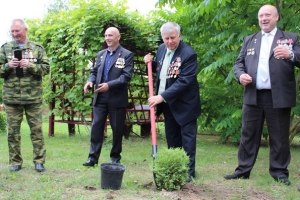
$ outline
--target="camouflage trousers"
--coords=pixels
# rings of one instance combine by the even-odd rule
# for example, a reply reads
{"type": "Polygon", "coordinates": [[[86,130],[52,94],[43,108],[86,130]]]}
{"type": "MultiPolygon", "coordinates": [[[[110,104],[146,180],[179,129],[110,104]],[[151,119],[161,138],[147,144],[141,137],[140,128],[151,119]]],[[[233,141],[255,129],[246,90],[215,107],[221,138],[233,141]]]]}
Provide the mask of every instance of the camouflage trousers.
{"type": "Polygon", "coordinates": [[[42,103],[36,103],[34,104],[21,105],[17,104],[5,104],[6,119],[7,125],[7,132],[9,152],[9,165],[22,165],[23,161],[21,154],[21,135],[20,131],[21,123],[23,119],[24,112],[25,110],[25,114],[30,130],[30,137],[32,142],[33,148],[33,163],[45,163],[46,152],[43,134],[42,127],[42,103]]]}

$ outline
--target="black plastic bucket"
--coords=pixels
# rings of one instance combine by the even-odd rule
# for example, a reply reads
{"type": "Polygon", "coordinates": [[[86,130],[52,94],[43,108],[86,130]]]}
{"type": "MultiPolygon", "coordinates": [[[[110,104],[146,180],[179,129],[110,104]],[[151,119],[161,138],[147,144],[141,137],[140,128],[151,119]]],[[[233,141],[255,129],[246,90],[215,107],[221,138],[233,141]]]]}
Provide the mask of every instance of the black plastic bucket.
{"type": "Polygon", "coordinates": [[[101,169],[101,188],[104,189],[108,189],[117,190],[121,188],[121,185],[124,172],[126,168],[124,165],[116,163],[103,163],[100,165],[101,169]]]}

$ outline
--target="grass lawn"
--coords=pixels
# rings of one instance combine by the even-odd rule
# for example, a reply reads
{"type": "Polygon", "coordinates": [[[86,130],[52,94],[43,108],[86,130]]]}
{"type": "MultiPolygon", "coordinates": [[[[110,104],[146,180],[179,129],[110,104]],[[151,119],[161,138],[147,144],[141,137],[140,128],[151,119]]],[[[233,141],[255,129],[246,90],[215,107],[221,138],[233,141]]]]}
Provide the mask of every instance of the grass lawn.
{"type": "MultiPolygon", "coordinates": [[[[81,165],[87,159],[89,147],[89,134],[83,124],[76,128],[76,135],[69,138],[67,124],[55,123],[55,137],[48,138],[48,124],[46,119],[43,126],[47,152],[47,157],[45,165],[46,170],[43,174],[35,172],[32,160],[32,149],[27,122],[22,123],[22,153],[24,161],[22,170],[15,173],[9,171],[8,160],[8,151],[6,133],[0,133],[0,199],[54,199],[124,199],[179,199],[183,200],[196,199],[230,199],[235,200],[248,199],[300,200],[300,193],[297,189],[300,184],[299,170],[300,160],[299,137],[295,138],[291,149],[292,155],[291,165],[289,165],[291,185],[287,186],[276,182],[270,176],[268,171],[269,161],[269,148],[265,145],[261,147],[257,160],[249,180],[236,180],[230,181],[224,180],[223,175],[232,173],[237,165],[237,144],[220,144],[216,135],[199,134],[197,140],[196,178],[193,183],[188,184],[179,191],[157,191],[153,182],[153,174],[150,169],[153,163],[151,138],[142,138],[132,133],[128,140],[124,139],[121,163],[126,166],[121,189],[113,191],[101,189],[100,178],[100,167],[86,168],[81,165]]],[[[99,163],[108,162],[111,145],[110,134],[102,150],[99,163]]],[[[158,151],[166,146],[163,131],[159,132],[157,141],[158,151]]],[[[135,127],[134,132],[138,132],[139,127],[135,127]]]]}

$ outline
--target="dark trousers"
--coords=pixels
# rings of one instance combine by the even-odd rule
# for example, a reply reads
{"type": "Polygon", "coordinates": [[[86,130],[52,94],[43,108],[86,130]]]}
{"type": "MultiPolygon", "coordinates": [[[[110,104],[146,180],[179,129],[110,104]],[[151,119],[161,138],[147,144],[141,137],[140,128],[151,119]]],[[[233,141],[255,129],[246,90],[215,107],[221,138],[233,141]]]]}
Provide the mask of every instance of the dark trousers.
{"type": "Polygon", "coordinates": [[[197,119],[195,119],[188,123],[180,126],[176,121],[168,105],[169,104],[163,103],[163,112],[165,120],[165,129],[168,148],[183,148],[189,157],[190,158],[189,169],[189,175],[195,177],[195,165],[196,147],[197,125],[197,119]]]}
{"type": "Polygon", "coordinates": [[[126,111],[125,107],[117,108],[109,106],[105,103],[97,103],[94,107],[93,112],[93,116],[94,116],[92,124],[91,133],[90,147],[89,158],[93,160],[93,161],[97,163],[100,155],[102,146],[103,145],[105,124],[108,114],[109,116],[109,120],[112,130],[113,137],[112,142],[112,146],[110,154],[111,158],[121,159],[122,145],[122,141],[124,130],[124,124],[126,115],[126,111]]]}
{"type": "Polygon", "coordinates": [[[271,90],[257,90],[257,106],[249,105],[243,105],[242,126],[242,132],[238,155],[239,165],[236,170],[237,174],[250,174],[251,171],[255,163],[259,150],[264,122],[266,120],[269,135],[270,157],[269,173],[274,178],[285,177],[289,178],[289,173],[287,168],[291,160],[289,141],[289,134],[290,118],[291,108],[273,108],[272,95],[271,90]]]}

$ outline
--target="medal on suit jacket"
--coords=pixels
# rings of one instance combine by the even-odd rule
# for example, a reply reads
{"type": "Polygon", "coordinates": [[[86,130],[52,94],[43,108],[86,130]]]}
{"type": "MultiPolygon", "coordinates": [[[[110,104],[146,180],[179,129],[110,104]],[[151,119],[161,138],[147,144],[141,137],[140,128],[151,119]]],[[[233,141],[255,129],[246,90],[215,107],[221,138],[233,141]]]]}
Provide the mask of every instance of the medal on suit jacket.
{"type": "MultiPolygon", "coordinates": [[[[167,77],[166,75],[167,79],[170,78],[171,78],[172,74],[172,63],[171,63],[168,68],[167,73],[167,77]]],[[[173,62],[174,62],[174,61],[173,60],[173,62]]]]}
{"type": "Polygon", "coordinates": [[[156,69],[157,73],[159,71],[162,65],[163,61],[161,60],[159,61],[158,61],[156,69]]]}
{"type": "Polygon", "coordinates": [[[121,68],[121,69],[125,67],[125,59],[123,58],[118,58],[115,65],[116,68],[121,68]]]}
{"type": "Polygon", "coordinates": [[[247,50],[247,55],[254,55],[255,53],[255,49],[254,48],[250,48],[248,49],[247,50]]]}
{"type": "MultiPolygon", "coordinates": [[[[100,60],[99,63],[101,63],[103,59],[103,56],[100,56],[100,60]]],[[[98,59],[98,58],[97,56],[96,59],[96,63],[98,59]]]]}
{"type": "Polygon", "coordinates": [[[277,46],[281,46],[281,41],[279,39],[276,41],[277,45],[277,46]]]}
{"type": "Polygon", "coordinates": [[[292,39],[288,39],[289,46],[288,44],[289,48],[289,50],[292,51],[293,50],[292,46],[293,40],[292,39]]]}
{"type": "Polygon", "coordinates": [[[291,50],[292,50],[292,46],[293,40],[291,39],[284,39],[282,40],[278,39],[276,43],[277,43],[278,46],[283,46],[291,50]]]}
{"type": "Polygon", "coordinates": [[[288,48],[288,40],[286,39],[284,40],[283,41],[283,46],[287,48],[288,48]]]}
{"type": "Polygon", "coordinates": [[[167,78],[176,78],[180,73],[180,69],[179,69],[181,65],[181,58],[179,57],[177,57],[174,62],[173,60],[172,63],[171,63],[167,72],[167,78]]]}
{"type": "Polygon", "coordinates": [[[176,78],[180,73],[179,69],[181,66],[181,59],[182,58],[178,57],[176,59],[176,65],[174,75],[175,73],[174,78],[176,78]]]}

